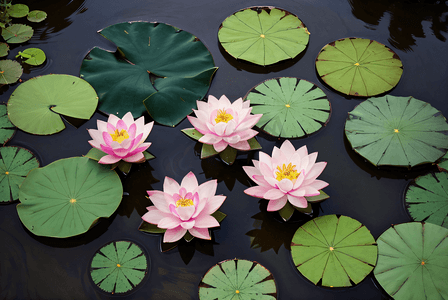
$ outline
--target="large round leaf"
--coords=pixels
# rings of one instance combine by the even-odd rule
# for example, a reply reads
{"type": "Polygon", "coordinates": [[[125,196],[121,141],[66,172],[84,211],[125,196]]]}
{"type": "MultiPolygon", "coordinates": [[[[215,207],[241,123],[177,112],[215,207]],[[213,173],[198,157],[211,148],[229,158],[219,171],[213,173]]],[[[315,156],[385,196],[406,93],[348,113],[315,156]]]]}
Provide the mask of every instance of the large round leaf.
{"type": "Polygon", "coordinates": [[[446,153],[448,146],[448,125],[442,114],[428,103],[411,97],[397,97],[388,95],[381,97],[368,99],[357,106],[353,111],[349,112],[345,127],[345,133],[351,145],[355,151],[375,165],[410,166],[434,162],[446,153]]]}
{"type": "Polygon", "coordinates": [[[403,71],[403,67],[401,61],[396,53],[386,46],[373,40],[358,38],[347,38],[338,40],[326,45],[319,53],[316,60],[316,68],[323,81],[336,90],[348,95],[361,96],[374,96],[388,91],[395,87],[399,81],[403,71]]]}
{"type": "Polygon", "coordinates": [[[360,282],[371,272],[375,265],[377,258],[377,247],[374,239],[367,228],[358,221],[346,216],[327,215],[313,219],[305,224],[296,231],[292,240],[291,247],[291,252],[294,263],[299,271],[314,284],[321,282],[322,286],[333,287],[346,287],[351,286],[360,282]]]}
{"type": "Polygon", "coordinates": [[[34,30],[29,26],[21,24],[14,24],[10,26],[2,29],[2,37],[9,43],[22,43],[29,40],[32,36],[34,32],[34,30]]]}
{"type": "Polygon", "coordinates": [[[213,75],[216,70],[211,54],[201,41],[191,34],[168,25],[164,24],[141,22],[121,23],[110,26],[100,31],[101,35],[115,43],[118,48],[119,55],[124,55],[126,60],[119,59],[116,54],[96,48],[92,49],[88,57],[83,61],[80,72],[82,77],[92,84],[100,98],[99,110],[123,116],[128,110],[135,116],[141,115],[146,108],[155,121],[165,125],[175,126],[196,107],[196,100],[202,99],[207,92],[213,75]],[[152,76],[153,83],[152,85],[150,75],[152,76]]]}
{"type": "Polygon", "coordinates": [[[19,198],[19,188],[22,183],[30,171],[39,167],[39,163],[33,154],[24,148],[16,147],[0,147],[0,202],[11,202],[19,198]]]}
{"type": "Polygon", "coordinates": [[[406,206],[412,218],[416,221],[423,221],[439,225],[448,228],[448,172],[439,172],[441,173],[428,174],[416,178],[408,187],[405,193],[405,200],[406,206]]]}
{"type": "Polygon", "coordinates": [[[286,59],[294,58],[305,49],[308,43],[310,34],[305,26],[297,16],[281,9],[270,7],[256,7],[241,10],[230,16],[222,23],[218,33],[219,40],[223,48],[232,56],[238,59],[242,59],[260,65],[270,65],[286,59]]]}
{"type": "Polygon", "coordinates": [[[8,114],[13,124],[24,131],[34,134],[45,135],[56,133],[63,130],[65,126],[59,114],[81,119],[89,119],[94,113],[98,103],[98,98],[95,91],[89,83],[75,76],[59,74],[51,74],[33,78],[21,84],[12,94],[8,103],[8,114]]]}
{"type": "Polygon", "coordinates": [[[330,115],[330,104],[324,92],[318,87],[312,83],[302,79],[281,77],[267,80],[254,87],[246,96],[245,99],[250,101],[253,114],[263,114],[257,125],[269,134],[285,138],[292,138],[301,137],[315,132],[324,126],[328,122],[330,115]]]}
{"type": "Polygon", "coordinates": [[[34,10],[30,12],[29,13],[27,17],[28,21],[33,22],[40,22],[46,19],[47,17],[47,13],[43,11],[38,10],[34,10]]]}
{"type": "Polygon", "coordinates": [[[427,223],[412,222],[393,226],[385,231],[377,240],[378,246],[378,261],[374,270],[374,274],[376,278],[385,291],[396,300],[425,299],[448,299],[448,229],[433,224],[427,223]]]}
{"type": "Polygon", "coordinates": [[[11,5],[8,9],[7,7],[7,12],[9,15],[10,16],[15,18],[19,18],[27,16],[29,12],[29,8],[27,5],[23,4],[13,4],[15,5],[11,5]]]}
{"type": "Polygon", "coordinates": [[[90,274],[94,284],[104,291],[113,294],[121,294],[130,292],[142,282],[148,272],[148,263],[146,255],[140,247],[134,243],[127,241],[114,241],[102,247],[95,253],[90,266],[90,274]]]}
{"type": "Polygon", "coordinates": [[[263,266],[256,262],[234,258],[236,259],[227,260],[219,263],[207,271],[199,285],[199,297],[201,300],[230,299],[246,299],[269,300],[277,299],[277,291],[274,279],[271,273],[263,266]]]}
{"type": "Polygon", "coordinates": [[[75,157],[56,161],[42,168],[36,169],[31,172],[21,186],[19,194],[20,203],[17,207],[18,214],[23,224],[35,235],[63,238],[78,235],[84,233],[102,217],[108,217],[114,213],[121,201],[123,191],[121,181],[116,173],[92,160],[84,157],[75,157]]]}
{"type": "Polygon", "coordinates": [[[0,144],[3,145],[11,139],[17,129],[14,126],[10,121],[7,115],[7,110],[6,105],[1,104],[3,105],[0,105],[0,144]]]}
{"type": "Polygon", "coordinates": [[[21,76],[23,72],[23,70],[21,66],[17,61],[7,60],[0,60],[0,85],[9,84],[15,83],[21,76]]]}

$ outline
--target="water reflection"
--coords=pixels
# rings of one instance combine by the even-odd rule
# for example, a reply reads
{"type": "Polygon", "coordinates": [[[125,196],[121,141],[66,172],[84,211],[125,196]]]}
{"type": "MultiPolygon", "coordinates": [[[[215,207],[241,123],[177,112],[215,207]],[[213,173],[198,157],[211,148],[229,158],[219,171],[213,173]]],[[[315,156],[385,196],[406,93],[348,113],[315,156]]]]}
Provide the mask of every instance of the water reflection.
{"type": "Polygon", "coordinates": [[[177,300],[192,299],[191,295],[197,294],[197,282],[200,280],[197,275],[192,274],[185,268],[178,268],[174,269],[166,268],[159,267],[156,274],[158,278],[160,278],[163,288],[156,288],[152,289],[151,298],[149,299],[162,300],[177,300]]]}
{"type": "Polygon", "coordinates": [[[389,31],[390,37],[388,40],[394,47],[403,51],[411,51],[416,42],[415,38],[425,38],[423,26],[423,21],[427,21],[431,24],[430,28],[435,37],[441,41],[446,41],[446,37],[441,33],[447,33],[448,29],[448,2],[444,1],[424,0],[420,1],[398,0],[394,1],[386,0],[348,0],[352,8],[352,12],[354,16],[368,24],[366,27],[373,30],[379,24],[386,14],[390,15],[389,31]]]}

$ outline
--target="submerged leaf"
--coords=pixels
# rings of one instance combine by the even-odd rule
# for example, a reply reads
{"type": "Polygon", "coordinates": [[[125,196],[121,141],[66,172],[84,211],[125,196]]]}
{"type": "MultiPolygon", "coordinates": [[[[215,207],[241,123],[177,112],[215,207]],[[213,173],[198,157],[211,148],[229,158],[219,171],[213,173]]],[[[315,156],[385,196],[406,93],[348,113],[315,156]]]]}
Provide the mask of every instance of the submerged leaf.
{"type": "Polygon", "coordinates": [[[0,105],[0,144],[3,145],[11,139],[14,134],[16,130],[15,126],[10,122],[9,118],[8,118],[6,105],[1,104],[3,105],[0,105]]]}
{"type": "Polygon", "coordinates": [[[43,11],[38,10],[34,10],[30,12],[29,13],[27,17],[28,21],[33,22],[40,22],[46,19],[47,17],[47,13],[43,11]]]}
{"type": "Polygon", "coordinates": [[[16,82],[21,76],[23,72],[23,70],[21,66],[17,61],[7,60],[0,60],[0,85],[7,84],[11,84],[16,82]]]}
{"type": "Polygon", "coordinates": [[[32,36],[34,32],[34,30],[29,26],[21,24],[14,24],[10,26],[2,29],[2,37],[9,43],[22,43],[29,40],[32,36]]]}

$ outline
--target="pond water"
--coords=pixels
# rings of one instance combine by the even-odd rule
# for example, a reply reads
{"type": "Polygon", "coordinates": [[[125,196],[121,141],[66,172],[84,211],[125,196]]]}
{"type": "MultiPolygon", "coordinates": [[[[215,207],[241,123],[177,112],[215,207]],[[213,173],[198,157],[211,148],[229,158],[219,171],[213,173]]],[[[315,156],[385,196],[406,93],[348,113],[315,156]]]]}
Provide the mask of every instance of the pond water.
{"type": "MultiPolygon", "coordinates": [[[[319,151],[318,161],[328,161],[328,166],[319,178],[331,184],[324,190],[331,197],[315,208],[315,215],[340,214],[355,218],[365,225],[376,238],[392,224],[411,221],[403,205],[403,193],[410,180],[435,168],[428,165],[411,170],[376,168],[353,151],[344,135],[344,126],[347,115],[361,100],[342,96],[321,82],[315,70],[314,63],[317,54],[325,44],[344,37],[359,37],[373,39],[390,47],[398,54],[404,64],[404,72],[399,84],[389,93],[395,96],[410,96],[428,102],[448,117],[447,52],[448,2],[427,3],[406,1],[368,0],[341,0],[221,1],[189,0],[141,1],[77,0],[71,1],[38,0],[25,2],[32,9],[41,9],[48,13],[47,21],[34,25],[35,34],[29,42],[12,48],[8,58],[13,59],[17,52],[31,46],[41,48],[48,56],[44,66],[26,70],[22,80],[49,73],[78,75],[82,60],[94,45],[114,52],[115,46],[96,32],[115,23],[137,20],[168,23],[196,35],[209,49],[218,69],[208,93],[218,97],[224,94],[232,101],[244,96],[252,87],[267,79],[282,76],[298,77],[313,82],[326,92],[332,106],[332,116],[327,126],[312,136],[292,141],[296,148],[306,144],[310,152],[319,151]],[[261,68],[232,60],[218,45],[217,31],[222,21],[237,10],[250,6],[273,4],[295,14],[304,22],[311,34],[309,45],[300,59],[270,68],[261,68]]],[[[297,216],[288,223],[279,222],[278,214],[266,212],[266,202],[242,193],[251,183],[240,166],[251,165],[251,158],[259,158],[257,153],[240,154],[235,164],[229,167],[213,157],[202,161],[198,156],[199,146],[179,130],[193,126],[186,119],[174,128],[156,125],[148,138],[153,143],[149,150],[156,158],[140,166],[134,166],[130,174],[122,179],[126,194],[118,210],[111,218],[103,220],[88,232],[74,238],[58,239],[36,237],[23,226],[18,217],[15,204],[1,205],[0,210],[0,299],[107,299],[112,297],[96,289],[89,278],[88,265],[96,250],[113,240],[131,240],[142,246],[149,256],[149,273],[143,284],[128,297],[134,299],[198,299],[198,284],[207,270],[218,262],[235,257],[259,262],[271,271],[276,280],[279,299],[389,299],[370,274],[364,281],[352,288],[334,289],[316,287],[296,270],[291,259],[289,243],[295,231],[308,218],[297,216]],[[137,230],[149,203],[145,190],[161,190],[165,175],[179,181],[192,170],[201,182],[212,179],[219,179],[217,194],[225,194],[227,198],[220,210],[228,215],[219,229],[213,230],[213,241],[194,241],[162,254],[160,250],[161,236],[142,233],[137,230]]],[[[96,119],[107,120],[103,114],[95,113],[91,120],[77,128],[67,124],[65,131],[49,136],[35,136],[19,131],[9,143],[31,149],[45,166],[58,159],[86,154],[90,148],[87,128],[96,128],[96,119]]],[[[278,146],[283,142],[260,132],[258,139],[265,153],[271,154],[274,145],[278,146]]],[[[18,84],[0,89],[1,102],[5,103],[18,84]]]]}

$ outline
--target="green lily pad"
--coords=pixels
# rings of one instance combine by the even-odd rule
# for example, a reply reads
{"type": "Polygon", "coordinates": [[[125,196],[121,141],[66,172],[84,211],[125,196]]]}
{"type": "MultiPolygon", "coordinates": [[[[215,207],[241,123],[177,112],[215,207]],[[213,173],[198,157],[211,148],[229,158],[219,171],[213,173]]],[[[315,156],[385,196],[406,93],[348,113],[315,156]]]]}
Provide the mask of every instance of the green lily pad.
{"type": "Polygon", "coordinates": [[[448,259],[447,255],[448,251],[448,229],[429,223],[412,222],[392,226],[383,233],[378,239],[378,261],[374,271],[375,278],[388,294],[396,300],[423,299],[448,299],[448,259]]]}
{"type": "Polygon", "coordinates": [[[33,22],[40,22],[46,19],[47,17],[47,13],[43,11],[38,10],[34,10],[30,12],[29,12],[27,17],[28,21],[33,22]]]}
{"type": "Polygon", "coordinates": [[[23,182],[19,192],[19,199],[21,203],[17,206],[18,215],[27,229],[35,235],[62,238],[79,235],[87,231],[102,217],[106,218],[111,216],[118,207],[121,201],[123,192],[122,184],[116,172],[110,170],[87,158],[81,157],[74,157],[56,161],[42,168],[33,170],[23,182]]]}
{"type": "Polygon", "coordinates": [[[226,260],[221,262],[209,269],[202,279],[199,285],[199,299],[203,300],[228,299],[251,299],[264,300],[277,299],[277,290],[273,275],[263,266],[256,262],[234,258],[236,259],[226,260]]]}
{"type": "Polygon", "coordinates": [[[329,194],[328,196],[323,190],[319,190],[320,194],[316,196],[314,196],[304,197],[306,198],[308,202],[308,206],[304,208],[300,208],[293,205],[289,202],[286,202],[285,206],[281,209],[278,211],[281,218],[286,222],[291,218],[293,214],[296,210],[302,213],[309,214],[313,212],[312,208],[311,203],[317,203],[329,198],[329,194]]]}
{"type": "Polygon", "coordinates": [[[10,17],[19,18],[27,16],[29,12],[29,9],[27,5],[23,4],[13,4],[15,5],[11,5],[8,9],[7,7],[7,13],[8,13],[10,17]]]}
{"type": "Polygon", "coordinates": [[[437,165],[437,166],[440,172],[441,171],[448,171],[448,153],[446,153],[440,160],[437,165]]]}
{"type": "Polygon", "coordinates": [[[22,43],[29,40],[32,36],[34,32],[34,30],[29,26],[21,24],[14,24],[10,26],[2,29],[2,36],[5,40],[6,42],[11,43],[22,43]]]}
{"type": "Polygon", "coordinates": [[[95,91],[88,82],[75,76],[59,74],[51,74],[33,78],[21,84],[12,94],[8,103],[8,112],[11,122],[20,129],[29,133],[41,135],[53,134],[62,131],[65,127],[60,115],[81,119],[89,119],[95,111],[98,103],[98,98],[95,91]]]}
{"type": "Polygon", "coordinates": [[[405,203],[409,213],[414,221],[424,221],[448,228],[448,172],[439,172],[441,173],[429,174],[417,177],[407,188],[405,195],[405,203]]]}
{"type": "Polygon", "coordinates": [[[21,76],[23,72],[23,70],[21,66],[17,61],[7,60],[0,60],[0,85],[9,84],[15,83],[21,76]]]}
{"type": "Polygon", "coordinates": [[[359,283],[372,271],[376,263],[377,257],[377,246],[373,237],[365,226],[356,220],[346,216],[328,215],[316,218],[308,222],[299,228],[294,235],[291,245],[291,253],[294,263],[299,271],[308,279],[316,285],[321,282],[322,286],[331,287],[348,287],[359,283]]]}
{"type": "Polygon", "coordinates": [[[448,148],[448,125],[442,113],[434,108],[430,104],[412,97],[398,97],[387,95],[382,97],[368,99],[357,106],[348,115],[345,126],[345,133],[349,142],[355,151],[375,165],[407,166],[411,167],[425,163],[432,163],[444,155],[448,148]]]}
{"type": "Polygon", "coordinates": [[[7,110],[6,105],[2,104],[1,106],[0,104],[0,145],[4,145],[11,139],[14,134],[16,130],[16,128],[10,121],[7,115],[7,110]]]}
{"type": "Polygon", "coordinates": [[[22,61],[30,65],[36,66],[41,65],[46,59],[46,57],[45,52],[38,48],[28,48],[21,52],[19,51],[18,55],[16,55],[16,58],[20,56],[23,60],[22,61]]]}
{"type": "Polygon", "coordinates": [[[267,80],[254,87],[245,97],[245,100],[250,100],[253,114],[264,114],[256,125],[271,135],[286,138],[291,138],[302,137],[316,132],[328,123],[330,117],[331,107],[325,93],[318,87],[312,83],[302,79],[282,77],[267,80]]]}
{"type": "Polygon", "coordinates": [[[310,34],[307,29],[298,17],[291,13],[281,9],[270,7],[254,7],[241,10],[230,16],[221,24],[218,34],[218,39],[222,46],[229,54],[237,59],[245,60],[255,64],[264,66],[273,64],[283,60],[295,58],[299,54],[305,49],[308,43],[310,34]]]}
{"type": "Polygon", "coordinates": [[[127,241],[114,241],[104,246],[97,251],[93,257],[90,267],[90,275],[95,285],[105,292],[112,294],[121,294],[128,293],[137,287],[144,279],[148,275],[149,263],[145,254],[141,247],[134,243],[127,241]]]}
{"type": "Polygon", "coordinates": [[[403,72],[403,66],[401,61],[396,53],[386,46],[373,40],[358,38],[344,38],[328,44],[321,50],[316,59],[316,68],[323,81],[336,90],[347,95],[360,96],[374,96],[388,91],[397,85],[403,72]]]}
{"type": "Polygon", "coordinates": [[[9,52],[9,48],[10,49],[8,44],[6,43],[0,43],[0,57],[7,56],[9,52]]]}
{"type": "Polygon", "coordinates": [[[39,162],[31,152],[23,148],[17,147],[0,147],[0,202],[2,203],[16,201],[19,197],[19,188],[22,183],[30,171],[39,167],[39,162]]]}
{"type": "Polygon", "coordinates": [[[99,109],[103,111],[121,116],[130,111],[135,116],[141,115],[146,109],[154,120],[164,125],[175,126],[196,108],[196,100],[202,99],[208,91],[212,77],[216,70],[211,54],[201,41],[191,34],[168,25],[159,23],[134,22],[115,24],[104,29],[99,33],[117,45],[119,54],[127,60],[118,59],[116,54],[96,48],[91,50],[88,58],[84,59],[80,72],[82,77],[92,84],[100,98],[99,109]]]}

